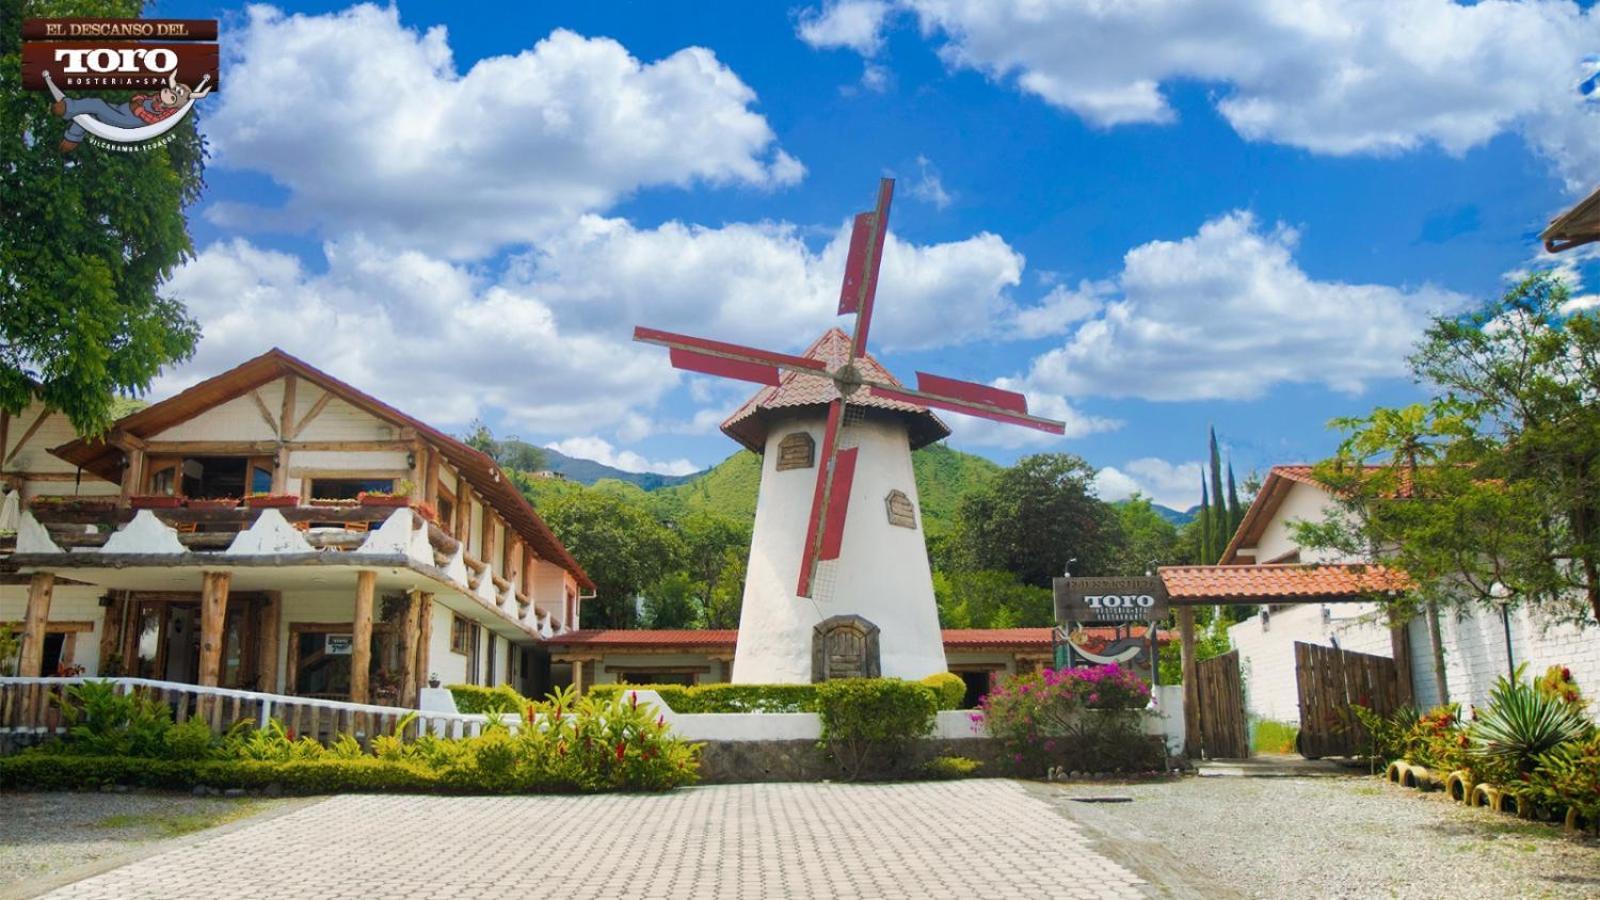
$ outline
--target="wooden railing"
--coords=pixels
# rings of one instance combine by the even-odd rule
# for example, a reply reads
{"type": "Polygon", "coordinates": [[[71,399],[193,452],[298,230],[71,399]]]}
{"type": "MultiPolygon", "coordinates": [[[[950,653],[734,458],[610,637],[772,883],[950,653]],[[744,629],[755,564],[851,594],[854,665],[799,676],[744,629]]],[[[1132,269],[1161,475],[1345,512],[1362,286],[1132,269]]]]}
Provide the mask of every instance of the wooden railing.
{"type": "MultiPolygon", "coordinates": [[[[296,737],[307,735],[327,744],[347,733],[365,744],[372,736],[395,733],[403,718],[415,714],[400,736],[412,740],[422,734],[450,737],[479,735],[487,723],[487,716],[456,713],[428,712],[399,708],[195,685],[138,678],[126,678],[0,677],[0,733],[63,734],[66,729],[59,706],[67,687],[89,681],[113,683],[118,693],[138,692],[171,708],[175,723],[198,717],[204,719],[214,733],[222,734],[242,720],[263,728],[271,718],[280,721],[296,737]]],[[[521,726],[520,717],[501,717],[513,731],[521,726]]]]}

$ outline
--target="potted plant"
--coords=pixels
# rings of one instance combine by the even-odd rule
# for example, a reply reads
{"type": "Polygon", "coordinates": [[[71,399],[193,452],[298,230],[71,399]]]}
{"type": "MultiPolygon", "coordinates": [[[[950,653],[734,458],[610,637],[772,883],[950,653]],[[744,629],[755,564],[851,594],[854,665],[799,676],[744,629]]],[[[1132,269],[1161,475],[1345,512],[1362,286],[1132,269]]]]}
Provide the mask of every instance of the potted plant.
{"type": "Polygon", "coordinates": [[[240,503],[240,499],[236,497],[226,497],[222,498],[193,498],[188,501],[188,507],[192,509],[230,509],[237,508],[240,503]]]}
{"type": "Polygon", "coordinates": [[[172,495],[136,495],[130,498],[130,505],[135,509],[171,509],[182,508],[185,504],[185,498],[172,495]]]}
{"type": "Polygon", "coordinates": [[[29,508],[38,511],[108,511],[115,508],[116,499],[109,497],[46,496],[33,497],[29,502],[29,508]]]}
{"type": "Polygon", "coordinates": [[[348,499],[324,498],[313,497],[308,502],[309,506],[329,508],[352,508],[358,505],[357,501],[348,499]]]}
{"type": "Polygon", "coordinates": [[[429,676],[427,684],[429,688],[436,689],[440,687],[441,681],[437,673],[433,672],[429,676]]]}
{"type": "Polygon", "coordinates": [[[362,506],[385,507],[403,507],[410,504],[409,494],[400,493],[363,491],[358,496],[358,504],[362,506]]]}
{"type": "Polygon", "coordinates": [[[423,517],[426,520],[435,524],[439,523],[437,511],[432,504],[424,503],[413,504],[413,510],[423,517]]]}
{"type": "Polygon", "coordinates": [[[272,494],[257,493],[247,495],[244,499],[245,506],[249,508],[284,508],[297,506],[299,502],[298,496],[286,494],[272,494]]]}

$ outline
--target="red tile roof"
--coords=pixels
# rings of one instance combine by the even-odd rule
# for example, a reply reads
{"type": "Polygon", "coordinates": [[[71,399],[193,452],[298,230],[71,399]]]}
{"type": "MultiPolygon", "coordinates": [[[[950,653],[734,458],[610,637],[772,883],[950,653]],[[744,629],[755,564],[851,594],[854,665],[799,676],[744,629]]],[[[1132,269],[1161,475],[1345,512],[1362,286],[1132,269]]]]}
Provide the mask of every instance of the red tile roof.
{"type": "Polygon", "coordinates": [[[1332,597],[1349,598],[1375,593],[1388,594],[1400,593],[1410,588],[1409,578],[1399,571],[1381,566],[1354,564],[1265,564],[1259,565],[1187,566],[1162,567],[1158,571],[1173,599],[1276,601],[1332,597]]]}
{"type": "Polygon", "coordinates": [[[1021,647],[1048,649],[1052,644],[1053,629],[1048,627],[981,629],[976,628],[962,629],[946,629],[942,631],[943,642],[946,649],[976,650],[1021,647]]]}
{"type": "MultiPolygon", "coordinates": [[[[722,423],[722,432],[758,454],[764,449],[767,430],[764,413],[769,410],[825,405],[841,396],[831,378],[785,370],[777,387],[763,387],[722,423]]],[[[858,390],[850,399],[850,405],[885,410],[905,416],[910,421],[912,450],[949,436],[950,430],[936,415],[923,406],[876,396],[865,390],[858,390]]],[[[842,329],[832,328],[813,343],[802,355],[808,358],[825,361],[831,371],[843,366],[849,360],[850,338],[842,329]]],[[[865,376],[897,385],[902,384],[870,354],[865,354],[857,363],[857,369],[865,376]]]]}

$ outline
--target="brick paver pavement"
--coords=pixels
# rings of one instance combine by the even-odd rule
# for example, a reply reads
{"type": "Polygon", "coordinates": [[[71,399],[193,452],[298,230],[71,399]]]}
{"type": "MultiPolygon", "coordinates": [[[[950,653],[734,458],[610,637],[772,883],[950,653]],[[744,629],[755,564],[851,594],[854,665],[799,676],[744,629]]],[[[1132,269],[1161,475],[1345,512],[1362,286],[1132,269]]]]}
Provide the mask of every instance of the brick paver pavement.
{"type": "Polygon", "coordinates": [[[1142,897],[1147,885],[1133,873],[1094,851],[1082,829],[1009,780],[977,780],[883,785],[791,784],[712,786],[658,795],[547,796],[462,798],[363,795],[341,796],[216,835],[70,885],[47,896],[81,898],[361,898],[548,897],[573,898],[889,898],[1142,897]]]}

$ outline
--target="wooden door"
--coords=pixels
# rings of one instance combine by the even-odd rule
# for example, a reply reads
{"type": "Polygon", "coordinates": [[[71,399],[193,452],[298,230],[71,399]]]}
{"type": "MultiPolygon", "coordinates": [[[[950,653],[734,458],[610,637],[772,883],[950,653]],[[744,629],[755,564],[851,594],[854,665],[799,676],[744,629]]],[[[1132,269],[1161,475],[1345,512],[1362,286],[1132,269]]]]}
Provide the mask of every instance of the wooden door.
{"type": "Polygon", "coordinates": [[[1369,736],[1350,708],[1359,705],[1387,717],[1400,707],[1398,668],[1393,659],[1296,641],[1294,646],[1301,725],[1297,744],[1302,756],[1313,759],[1328,756],[1357,756],[1369,752],[1369,736]]]}
{"type": "Polygon", "coordinates": [[[1245,758],[1249,756],[1248,726],[1244,710],[1243,684],[1239,664],[1239,654],[1236,650],[1210,659],[1198,661],[1195,666],[1199,701],[1199,729],[1204,757],[1214,759],[1245,758]]]}

